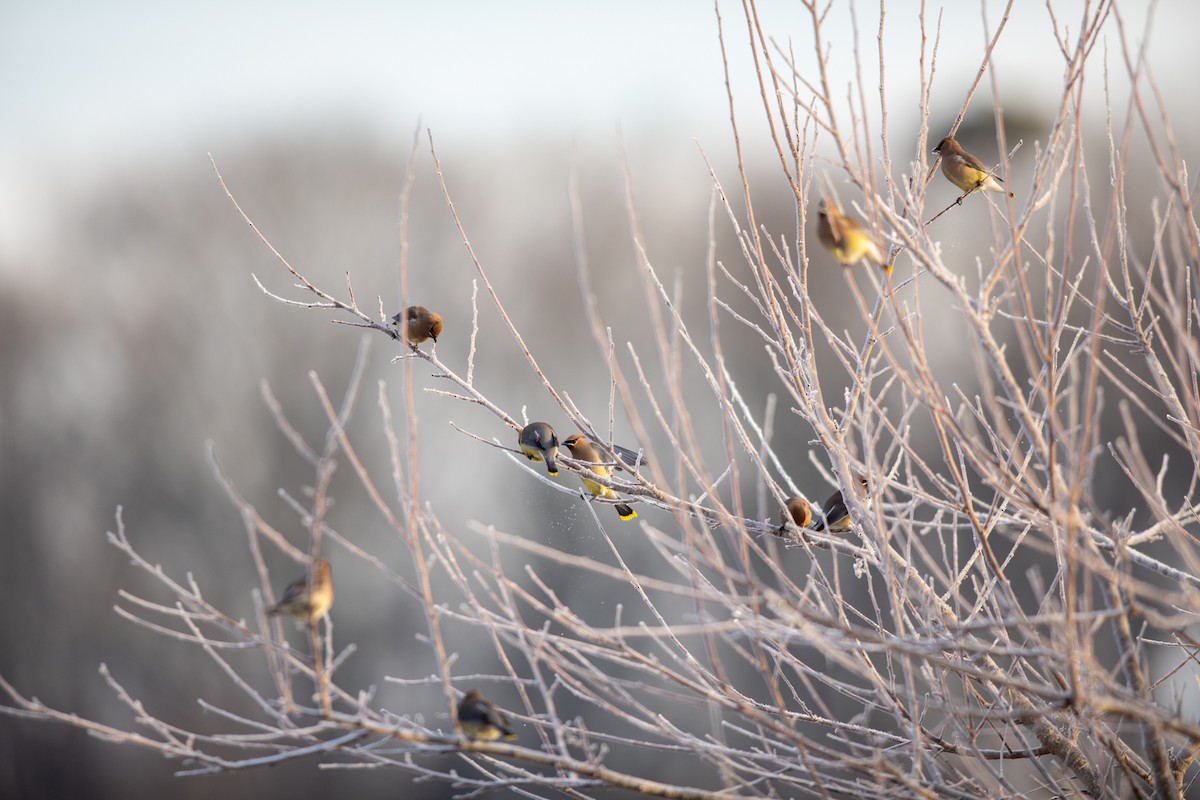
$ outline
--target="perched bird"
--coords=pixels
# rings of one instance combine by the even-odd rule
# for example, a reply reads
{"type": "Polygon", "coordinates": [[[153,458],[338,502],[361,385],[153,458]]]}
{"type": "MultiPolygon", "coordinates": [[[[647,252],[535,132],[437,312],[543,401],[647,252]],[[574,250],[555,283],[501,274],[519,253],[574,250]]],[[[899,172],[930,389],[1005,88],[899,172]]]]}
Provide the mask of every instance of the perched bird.
{"type": "MultiPolygon", "coordinates": [[[[842,492],[838,491],[828,498],[821,509],[821,516],[812,523],[811,529],[816,531],[827,530],[832,531],[849,529],[851,525],[850,514],[842,492]]],[[[865,491],[868,485],[865,476],[856,476],[859,485],[865,491]]]]}
{"type": "Polygon", "coordinates": [[[408,307],[405,311],[396,314],[392,319],[392,323],[399,331],[405,340],[415,347],[428,339],[432,339],[436,343],[442,331],[443,321],[440,315],[422,306],[416,305],[408,307]]]}
{"type": "Polygon", "coordinates": [[[810,505],[803,497],[788,497],[780,516],[781,523],[776,533],[783,533],[789,520],[799,528],[807,528],[812,522],[812,510],[810,505]]]}
{"type": "Polygon", "coordinates": [[[506,715],[485,698],[478,690],[472,689],[465,694],[457,708],[457,724],[460,731],[466,738],[488,741],[492,741],[502,738],[513,741],[519,737],[509,729],[509,721],[506,715]]]}
{"type": "Polygon", "coordinates": [[[844,266],[849,266],[862,260],[866,260],[891,271],[891,267],[878,244],[856,218],[843,214],[834,202],[823,198],[818,208],[818,221],[817,232],[819,241],[834,257],[836,261],[844,266]]]}
{"type": "MultiPolygon", "coordinates": [[[[590,462],[595,465],[590,468],[596,475],[607,478],[610,474],[608,468],[601,465],[602,460],[589,441],[579,434],[574,434],[561,442],[570,450],[573,458],[580,461],[590,462]]],[[[607,499],[618,499],[619,495],[611,488],[581,476],[582,481],[588,492],[594,496],[607,499]]],[[[638,515],[628,504],[618,503],[614,507],[622,520],[632,519],[638,515]]]]}
{"type": "Polygon", "coordinates": [[[559,473],[555,460],[558,454],[559,441],[554,430],[549,424],[542,422],[534,422],[525,426],[519,433],[518,442],[521,450],[531,461],[546,462],[548,475],[555,476],[559,473]]]}
{"type": "MultiPolygon", "coordinates": [[[[940,154],[942,160],[941,167],[944,176],[959,189],[967,193],[977,190],[983,190],[1004,193],[1005,189],[1002,185],[1002,180],[991,171],[977,158],[964,150],[952,136],[946,136],[933,151],[940,154]]],[[[1015,194],[1008,192],[1008,197],[1015,198],[1015,194]]]]}
{"type": "Polygon", "coordinates": [[[330,563],[322,558],[318,558],[313,562],[312,569],[313,587],[310,592],[308,574],[288,585],[278,603],[267,611],[268,616],[285,613],[304,621],[316,622],[326,615],[332,606],[334,594],[330,563]]]}

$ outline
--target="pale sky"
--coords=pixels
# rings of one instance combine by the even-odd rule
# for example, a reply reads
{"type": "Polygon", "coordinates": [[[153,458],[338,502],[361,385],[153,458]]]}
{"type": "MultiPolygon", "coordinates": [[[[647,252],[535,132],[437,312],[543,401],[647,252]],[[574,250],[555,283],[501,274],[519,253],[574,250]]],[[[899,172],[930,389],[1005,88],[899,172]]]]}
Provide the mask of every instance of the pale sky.
{"type": "MultiPolygon", "coordinates": [[[[38,210],[44,186],[112,170],[128,160],[201,152],[232,138],[305,127],[336,131],[340,125],[407,142],[419,119],[443,140],[506,141],[529,135],[606,143],[616,138],[616,127],[684,141],[727,133],[728,114],[713,3],[694,0],[571,2],[421,1],[321,3],[224,0],[202,3],[78,2],[10,3],[0,5],[0,186],[0,255],[30,228],[22,222],[38,210]]],[[[994,61],[1006,108],[1028,100],[1050,111],[1063,67],[1043,1],[1019,0],[994,61]]],[[[979,3],[958,0],[926,6],[930,47],[941,12],[943,32],[935,86],[943,108],[956,111],[982,57],[985,39],[979,3]]],[[[1190,35],[1200,18],[1200,5],[1191,0],[1159,2],[1151,49],[1160,82],[1182,115],[1192,116],[1191,84],[1200,62],[1190,35]]],[[[916,1],[887,3],[885,43],[892,114],[912,116],[915,107],[919,34],[916,1]]],[[[740,2],[721,3],[741,117],[760,120],[740,2]]],[[[813,69],[811,27],[796,0],[761,0],[764,28],[785,47],[790,36],[805,71],[813,69]]],[[[826,24],[837,93],[844,95],[853,77],[850,17],[841,2],[826,24]]],[[[868,93],[878,92],[875,73],[879,3],[856,4],[868,93]]],[[[1081,0],[1052,4],[1074,39],[1081,0]]],[[[1131,34],[1144,24],[1146,2],[1124,2],[1124,21],[1131,34]]],[[[1001,2],[986,3],[989,25],[998,24],[1001,2]]],[[[1109,59],[1119,64],[1118,42],[1109,39],[1109,59]]]]}

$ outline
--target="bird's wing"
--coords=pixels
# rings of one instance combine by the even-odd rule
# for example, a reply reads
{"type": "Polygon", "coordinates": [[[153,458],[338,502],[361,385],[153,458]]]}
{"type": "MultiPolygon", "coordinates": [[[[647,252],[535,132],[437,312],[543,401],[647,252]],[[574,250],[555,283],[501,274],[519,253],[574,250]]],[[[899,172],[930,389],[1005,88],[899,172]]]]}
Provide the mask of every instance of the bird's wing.
{"type": "Polygon", "coordinates": [[[640,462],[639,459],[639,452],[619,445],[612,445],[611,449],[622,460],[632,467],[637,467],[639,470],[647,467],[649,463],[644,451],[640,451],[640,462]]]}

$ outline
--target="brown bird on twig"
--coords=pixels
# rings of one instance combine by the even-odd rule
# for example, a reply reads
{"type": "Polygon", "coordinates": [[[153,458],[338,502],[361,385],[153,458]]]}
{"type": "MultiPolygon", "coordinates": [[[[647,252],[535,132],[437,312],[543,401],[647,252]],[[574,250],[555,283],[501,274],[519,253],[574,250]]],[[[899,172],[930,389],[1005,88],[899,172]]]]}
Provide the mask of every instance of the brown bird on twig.
{"type": "Polygon", "coordinates": [[[891,272],[891,267],[877,242],[857,219],[845,214],[831,200],[823,199],[818,208],[818,221],[817,232],[819,241],[834,257],[836,261],[844,266],[849,266],[863,260],[868,261],[884,268],[886,272],[891,272]]]}
{"type": "Polygon", "coordinates": [[[490,702],[475,688],[465,694],[457,709],[457,724],[462,735],[468,738],[486,741],[492,741],[502,738],[506,740],[514,740],[518,738],[516,734],[510,730],[507,716],[490,702]]]}
{"type": "Polygon", "coordinates": [[[787,499],[780,515],[780,525],[776,532],[780,534],[784,532],[789,520],[799,528],[807,528],[812,522],[812,508],[806,499],[796,496],[787,499]]]}
{"type": "MultiPolygon", "coordinates": [[[[944,176],[959,189],[968,194],[977,190],[990,191],[1002,193],[1006,192],[1001,180],[977,158],[964,150],[951,135],[943,138],[933,152],[940,154],[942,160],[941,167],[944,176]]],[[[1015,194],[1007,191],[1008,197],[1015,198],[1015,194]]]]}
{"type": "MultiPolygon", "coordinates": [[[[601,464],[601,459],[589,441],[579,434],[574,434],[561,442],[570,450],[573,458],[580,461],[590,462],[594,465],[589,468],[597,475],[606,478],[610,475],[609,469],[601,464]]],[[[580,477],[587,491],[594,496],[606,499],[619,499],[619,495],[612,489],[582,476],[580,477]]],[[[628,504],[618,503],[614,507],[622,520],[632,519],[638,515],[628,504]]],[[[622,448],[627,453],[631,453],[628,449],[622,448]]]]}
{"type": "Polygon", "coordinates": [[[535,422],[527,424],[519,433],[518,444],[523,454],[532,461],[545,461],[549,475],[554,476],[558,474],[557,464],[555,460],[558,454],[559,441],[554,430],[549,424],[542,422],[535,422]]]}
{"type": "MultiPolygon", "coordinates": [[[[852,522],[848,508],[842,492],[840,490],[828,498],[822,507],[820,518],[815,520],[811,526],[812,530],[816,531],[827,530],[832,532],[849,530],[852,522]]],[[[868,485],[867,479],[859,474],[856,479],[861,488],[865,491],[868,485]]]]}
{"type": "Polygon", "coordinates": [[[312,588],[309,587],[309,576],[305,575],[288,585],[279,601],[267,611],[268,616],[285,613],[304,621],[312,623],[318,621],[328,613],[333,603],[334,593],[330,563],[322,558],[317,558],[312,565],[312,588]]]}
{"type": "Polygon", "coordinates": [[[442,332],[443,320],[439,314],[419,305],[414,305],[395,315],[392,319],[392,324],[409,344],[415,347],[428,339],[432,339],[436,344],[438,337],[442,332]]]}

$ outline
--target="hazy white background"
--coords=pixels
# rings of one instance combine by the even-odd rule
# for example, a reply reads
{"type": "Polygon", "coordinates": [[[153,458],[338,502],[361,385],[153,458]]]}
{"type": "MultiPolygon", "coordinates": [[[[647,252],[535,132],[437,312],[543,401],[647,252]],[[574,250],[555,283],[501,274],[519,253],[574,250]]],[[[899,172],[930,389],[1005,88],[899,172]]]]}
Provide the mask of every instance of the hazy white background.
{"type": "MultiPolygon", "coordinates": [[[[726,133],[728,116],[713,4],[680,0],[649,2],[346,2],[336,9],[320,2],[117,3],[5,3],[0,13],[0,152],[1,252],[33,245],[53,227],[56,193],[96,180],[115,169],[149,168],[163,158],[195,159],[218,143],[283,130],[346,131],[390,142],[407,140],[419,118],[444,141],[484,149],[542,140],[611,144],[618,121],[631,139],[653,136],[683,148],[692,136],[710,142],[726,133]]],[[[1041,2],[1016,2],[1008,34],[992,62],[1005,87],[1005,106],[1047,109],[1054,101],[1063,67],[1041,2]]],[[[1132,35],[1144,27],[1146,8],[1157,8],[1149,55],[1167,93],[1179,92],[1177,123],[1196,118],[1184,76],[1200,66],[1191,38],[1200,10],[1190,0],[1124,4],[1125,25],[1132,35]]],[[[939,105],[948,113],[956,109],[981,60],[984,16],[994,29],[1003,3],[954,2],[928,5],[930,45],[939,13],[943,32],[937,75],[939,105]]],[[[895,92],[912,97],[920,45],[915,2],[889,2],[885,52],[895,92]]],[[[791,36],[800,66],[810,75],[814,60],[800,3],[767,0],[758,4],[767,27],[784,47],[791,36]]],[[[734,88],[747,125],[757,100],[738,3],[723,5],[728,45],[738,52],[734,88]]],[[[830,16],[831,67],[844,83],[851,80],[850,19],[841,2],[830,16]]],[[[857,3],[867,76],[874,74],[878,5],[857,3]]],[[[1052,3],[1059,20],[1073,35],[1077,2],[1052,3]]],[[[914,110],[893,94],[892,111],[904,118],[914,110]]],[[[878,90],[868,76],[866,92],[878,90]]]]}

